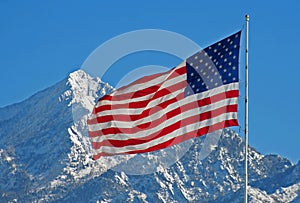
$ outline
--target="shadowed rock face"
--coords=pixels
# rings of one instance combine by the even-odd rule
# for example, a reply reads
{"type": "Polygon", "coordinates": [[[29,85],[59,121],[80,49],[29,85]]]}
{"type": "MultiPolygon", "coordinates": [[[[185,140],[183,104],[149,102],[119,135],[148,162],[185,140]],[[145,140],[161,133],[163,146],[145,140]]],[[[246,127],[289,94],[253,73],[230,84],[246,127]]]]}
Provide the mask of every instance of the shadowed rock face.
{"type": "MultiPolygon", "coordinates": [[[[16,201],[21,202],[133,202],[241,202],[243,197],[244,144],[242,138],[232,130],[224,129],[219,141],[207,157],[200,157],[205,137],[195,139],[186,154],[172,166],[168,168],[158,168],[156,173],[144,175],[128,175],[121,171],[117,172],[111,169],[125,160],[120,159],[102,158],[98,162],[91,161],[91,149],[86,129],[86,119],[96,100],[105,94],[113,90],[111,86],[97,78],[93,78],[84,72],[80,70],[70,74],[68,78],[34,95],[23,102],[9,106],[0,109],[0,202],[16,201]]],[[[294,165],[288,160],[277,155],[262,155],[250,146],[249,157],[249,194],[251,202],[290,202],[299,200],[300,188],[300,163],[294,165]]]]}

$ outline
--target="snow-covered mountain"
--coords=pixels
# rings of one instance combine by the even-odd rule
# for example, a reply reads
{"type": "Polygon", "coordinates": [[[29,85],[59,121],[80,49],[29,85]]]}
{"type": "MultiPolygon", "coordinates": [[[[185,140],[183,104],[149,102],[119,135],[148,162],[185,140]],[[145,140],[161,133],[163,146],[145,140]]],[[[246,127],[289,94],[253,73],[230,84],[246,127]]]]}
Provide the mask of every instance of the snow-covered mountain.
{"type": "MultiPolygon", "coordinates": [[[[103,82],[98,78],[93,78],[83,71],[79,70],[70,74],[68,78],[43,91],[39,92],[21,103],[11,105],[0,109],[0,202],[152,202],[243,202],[243,164],[244,159],[242,138],[236,133],[228,129],[224,129],[217,145],[213,146],[211,152],[207,157],[201,158],[201,149],[205,137],[194,139],[192,144],[186,153],[174,164],[168,168],[158,167],[156,172],[142,175],[131,175],[121,170],[114,170],[121,164],[126,162],[128,158],[102,158],[98,161],[91,160],[91,149],[86,129],[86,120],[97,99],[113,89],[109,84],[103,82]]],[[[262,155],[250,146],[249,181],[249,202],[300,202],[300,162],[294,166],[289,160],[277,155],[262,155]]]]}

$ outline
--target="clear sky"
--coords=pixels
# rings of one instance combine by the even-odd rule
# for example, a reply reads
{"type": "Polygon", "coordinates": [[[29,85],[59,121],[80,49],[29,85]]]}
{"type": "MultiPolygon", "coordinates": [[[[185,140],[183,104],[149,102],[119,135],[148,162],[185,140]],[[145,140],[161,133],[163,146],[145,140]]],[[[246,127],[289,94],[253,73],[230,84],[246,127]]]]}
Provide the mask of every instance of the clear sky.
{"type": "MultiPolygon", "coordinates": [[[[169,30],[184,35],[204,47],[245,27],[244,17],[246,13],[250,14],[250,42],[249,46],[250,90],[250,145],[263,153],[276,153],[288,158],[295,163],[300,159],[299,147],[300,143],[300,135],[298,131],[300,107],[300,87],[298,78],[300,74],[299,56],[300,38],[300,2],[296,0],[292,1],[231,0],[225,1],[139,1],[135,0],[127,1],[101,1],[97,0],[81,1],[31,1],[0,0],[0,108],[23,100],[40,90],[52,85],[64,78],[71,72],[80,68],[83,62],[92,51],[105,41],[120,34],[130,31],[149,28],[169,30]]],[[[131,67],[151,64],[155,63],[171,67],[177,65],[178,59],[154,53],[149,58],[142,54],[137,54],[131,59],[121,61],[111,69],[111,73],[114,77],[105,78],[114,85],[126,72],[121,67],[131,67]]],[[[241,64],[243,69],[243,58],[241,64]]]]}

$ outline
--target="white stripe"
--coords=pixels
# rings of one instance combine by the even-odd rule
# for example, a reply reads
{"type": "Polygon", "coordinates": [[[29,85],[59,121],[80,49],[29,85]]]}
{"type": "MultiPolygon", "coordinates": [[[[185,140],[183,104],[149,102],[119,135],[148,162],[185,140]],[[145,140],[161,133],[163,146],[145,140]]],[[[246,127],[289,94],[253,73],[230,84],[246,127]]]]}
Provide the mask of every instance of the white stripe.
{"type": "MultiPolygon", "coordinates": [[[[120,114],[125,115],[137,115],[141,113],[141,112],[150,108],[153,106],[156,106],[163,101],[160,97],[152,101],[146,106],[148,107],[138,108],[124,108],[108,110],[102,111],[96,114],[91,115],[91,119],[96,118],[100,116],[120,114]]],[[[239,83],[232,83],[230,84],[224,85],[201,93],[192,95],[188,97],[186,98],[188,98],[195,101],[195,96],[197,100],[200,100],[206,98],[211,97],[218,94],[223,93],[227,91],[234,90],[238,90],[239,88],[239,83]]],[[[179,91],[183,92],[183,88],[177,92],[172,93],[175,97],[180,93],[179,91]]],[[[127,100],[124,100],[130,103],[131,99],[127,100]]],[[[115,101],[110,101],[113,103],[111,103],[113,106],[114,102],[115,101]]],[[[183,105],[186,103],[182,103],[179,105],[183,105]]],[[[168,96],[168,98],[172,98],[170,97],[168,96]]],[[[189,103],[188,100],[187,103],[189,103]]]]}
{"type": "Polygon", "coordinates": [[[95,155],[102,152],[110,154],[113,154],[124,153],[132,151],[148,149],[150,147],[155,146],[161,143],[163,143],[174,138],[204,127],[210,126],[223,121],[233,119],[237,119],[237,113],[226,113],[212,119],[204,121],[205,122],[195,123],[185,126],[170,133],[154,140],[152,140],[146,143],[141,144],[122,147],[104,146],[100,147],[99,149],[95,150],[95,155]]]}
{"type": "MultiPolygon", "coordinates": [[[[91,138],[92,142],[101,142],[104,140],[124,140],[131,139],[135,138],[140,139],[145,136],[153,133],[157,133],[161,131],[163,129],[179,121],[192,116],[198,115],[202,113],[214,110],[218,108],[227,106],[230,104],[237,104],[239,99],[235,98],[228,98],[230,99],[223,100],[219,102],[217,102],[211,105],[197,108],[186,111],[169,119],[164,120],[162,123],[152,128],[148,128],[145,130],[141,129],[141,130],[135,133],[126,135],[122,134],[109,134],[101,136],[99,136],[91,138]]],[[[94,126],[89,126],[89,132],[101,130],[98,125],[92,125],[94,126]]],[[[127,128],[131,128],[131,127],[127,125],[127,128]]],[[[111,126],[106,126],[109,127],[113,127],[111,126]]],[[[116,126],[119,127],[120,129],[120,126],[116,126]]],[[[211,116],[214,117],[214,115],[211,116]]]]}

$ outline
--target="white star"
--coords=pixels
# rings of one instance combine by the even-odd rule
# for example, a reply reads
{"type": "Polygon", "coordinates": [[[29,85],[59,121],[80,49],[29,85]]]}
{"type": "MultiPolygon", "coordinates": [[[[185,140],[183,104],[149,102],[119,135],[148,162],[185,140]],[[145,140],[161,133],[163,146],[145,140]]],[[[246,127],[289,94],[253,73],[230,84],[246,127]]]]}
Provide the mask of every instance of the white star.
{"type": "Polygon", "coordinates": [[[196,87],[194,86],[196,85],[192,85],[192,88],[196,87]]]}
{"type": "Polygon", "coordinates": [[[231,40],[230,45],[233,44],[233,40],[232,42],[231,40]]]}
{"type": "Polygon", "coordinates": [[[225,72],[227,72],[227,69],[222,70],[225,72]]]}
{"type": "Polygon", "coordinates": [[[237,48],[237,45],[234,45],[234,48],[237,48]]]}
{"type": "Polygon", "coordinates": [[[189,74],[192,76],[195,74],[193,73],[189,74]]]}
{"type": "Polygon", "coordinates": [[[197,82],[200,82],[201,79],[199,78],[198,77],[197,82]]]}
{"type": "Polygon", "coordinates": [[[207,56],[208,55],[205,51],[204,55],[207,56]]]}
{"type": "Polygon", "coordinates": [[[203,72],[204,77],[206,74],[206,72],[203,72]]]}
{"type": "Polygon", "coordinates": [[[195,69],[198,69],[199,67],[200,66],[196,66],[195,69]]]}
{"type": "Polygon", "coordinates": [[[239,35],[237,34],[236,33],[235,38],[238,38],[239,35]]]}
{"type": "Polygon", "coordinates": [[[230,39],[228,37],[227,42],[230,42],[230,39]]]}
{"type": "Polygon", "coordinates": [[[236,70],[236,67],[234,66],[231,68],[234,70],[236,70]]]}
{"type": "Polygon", "coordinates": [[[229,55],[232,55],[232,52],[230,50],[229,55]]]}
{"type": "Polygon", "coordinates": [[[233,81],[237,80],[235,79],[237,78],[233,77],[233,81]]]}
{"type": "Polygon", "coordinates": [[[224,80],[223,83],[226,83],[227,81],[228,80],[224,80]]]}
{"type": "Polygon", "coordinates": [[[202,63],[203,61],[203,59],[200,59],[199,62],[202,63]]]}
{"type": "Polygon", "coordinates": [[[215,86],[219,85],[217,84],[219,83],[215,83],[215,86]]]}
{"type": "Polygon", "coordinates": [[[218,46],[221,46],[221,43],[219,41],[218,46]]]}
{"type": "Polygon", "coordinates": [[[199,92],[199,89],[196,89],[196,92],[199,92]]]}
{"type": "Polygon", "coordinates": [[[198,58],[197,54],[194,58],[194,59],[198,59],[198,58]]]}
{"type": "Polygon", "coordinates": [[[227,58],[226,59],[225,57],[224,62],[227,62],[227,58]]]}
{"type": "Polygon", "coordinates": [[[220,58],[223,58],[223,55],[221,55],[220,58]]]}
{"type": "Polygon", "coordinates": [[[211,45],[210,47],[209,45],[209,49],[212,49],[211,45]]]}
{"type": "Polygon", "coordinates": [[[228,76],[231,77],[231,73],[228,73],[228,76]]]}
{"type": "Polygon", "coordinates": [[[226,48],[225,50],[227,53],[228,49],[228,48],[226,48]]]}
{"type": "Polygon", "coordinates": [[[234,59],[237,57],[234,55],[233,58],[234,59]]]}
{"type": "Polygon", "coordinates": [[[217,75],[218,73],[219,72],[215,72],[214,75],[217,75]]]}
{"type": "Polygon", "coordinates": [[[208,66],[208,63],[205,63],[205,66],[208,66]]]}
{"type": "Polygon", "coordinates": [[[220,70],[223,66],[221,65],[219,66],[220,70]]]}
{"type": "Polygon", "coordinates": [[[213,82],[213,79],[211,79],[210,82],[213,82]]]}
{"type": "Polygon", "coordinates": [[[233,63],[229,62],[228,65],[231,66],[232,64],[233,63]]]}
{"type": "Polygon", "coordinates": [[[215,54],[217,51],[217,49],[214,49],[215,54]]]}
{"type": "Polygon", "coordinates": [[[208,67],[209,71],[212,67],[210,66],[208,67]]]}

